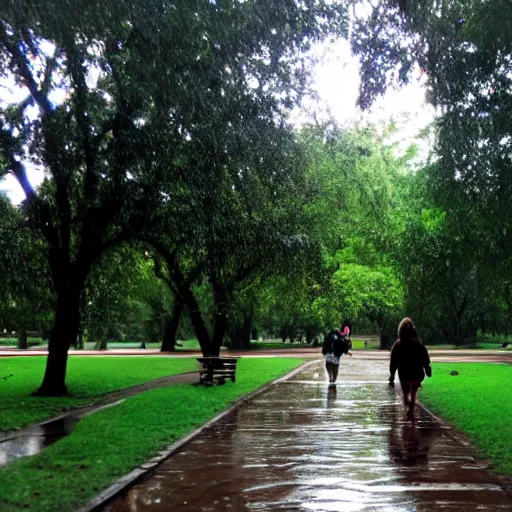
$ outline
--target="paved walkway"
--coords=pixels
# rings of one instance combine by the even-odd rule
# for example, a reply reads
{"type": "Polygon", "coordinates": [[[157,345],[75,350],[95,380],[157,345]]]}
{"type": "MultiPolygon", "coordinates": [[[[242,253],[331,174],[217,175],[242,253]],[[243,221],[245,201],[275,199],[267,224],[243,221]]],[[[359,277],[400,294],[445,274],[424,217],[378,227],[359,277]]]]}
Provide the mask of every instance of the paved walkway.
{"type": "MultiPolygon", "coordinates": [[[[430,350],[431,361],[444,362],[503,362],[512,363],[512,351],[496,350],[464,349],[458,350],[430,350]]],[[[111,349],[103,351],[93,350],[77,350],[71,349],[68,355],[93,356],[155,356],[172,358],[195,357],[202,357],[201,351],[183,350],[170,353],[163,353],[158,349],[111,349]]],[[[281,349],[268,349],[244,351],[222,351],[222,356],[255,357],[282,357],[315,358],[320,357],[321,347],[312,348],[305,346],[305,348],[281,349]]],[[[0,357],[31,356],[47,356],[47,350],[34,348],[23,350],[12,348],[0,348],[0,357]]],[[[389,360],[389,351],[371,350],[354,350],[353,352],[359,358],[378,360],[389,360]]]]}
{"type": "Polygon", "coordinates": [[[275,385],[206,430],[137,485],[106,508],[109,512],[166,511],[332,511],[355,512],[375,511],[398,512],[420,512],[512,511],[512,502],[496,479],[485,471],[485,462],[475,458],[473,450],[460,441],[452,430],[438,423],[422,409],[417,410],[415,424],[406,420],[406,413],[395,390],[386,387],[387,362],[355,358],[343,360],[337,387],[327,387],[321,362],[287,381],[275,385]]]}

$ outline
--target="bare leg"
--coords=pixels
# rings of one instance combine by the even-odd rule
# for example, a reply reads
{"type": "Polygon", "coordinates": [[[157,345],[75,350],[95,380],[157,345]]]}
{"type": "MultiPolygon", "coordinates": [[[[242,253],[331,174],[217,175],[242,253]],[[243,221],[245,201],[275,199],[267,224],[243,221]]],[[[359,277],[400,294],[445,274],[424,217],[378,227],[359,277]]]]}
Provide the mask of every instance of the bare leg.
{"type": "Polygon", "coordinates": [[[338,374],[339,369],[339,365],[333,365],[333,379],[332,381],[333,383],[336,382],[338,374]]]}
{"type": "Polygon", "coordinates": [[[403,394],[404,405],[409,405],[409,391],[410,391],[408,383],[405,381],[401,381],[401,385],[403,394]]]}
{"type": "Polygon", "coordinates": [[[326,370],[328,374],[329,378],[329,382],[332,383],[333,381],[333,377],[332,364],[328,362],[326,362],[326,370]]]}
{"type": "Polygon", "coordinates": [[[409,404],[409,408],[411,412],[414,410],[418,388],[417,387],[413,385],[412,387],[411,385],[411,399],[409,404]]]}

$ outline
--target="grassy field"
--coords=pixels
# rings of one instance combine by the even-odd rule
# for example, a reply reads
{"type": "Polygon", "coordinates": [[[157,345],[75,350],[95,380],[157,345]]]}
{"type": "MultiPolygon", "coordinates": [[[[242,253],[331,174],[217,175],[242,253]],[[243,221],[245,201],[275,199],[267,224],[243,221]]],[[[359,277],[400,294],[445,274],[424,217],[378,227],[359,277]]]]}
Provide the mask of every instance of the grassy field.
{"type": "Polygon", "coordinates": [[[126,357],[102,357],[70,356],[68,361],[67,382],[70,397],[54,398],[33,397],[29,395],[40,385],[44,373],[46,357],[28,357],[0,358],[0,431],[17,429],[27,424],[42,421],[70,407],[89,402],[95,397],[119,389],[135,385],[164,376],[192,371],[198,369],[198,362],[193,358],[168,359],[156,356],[146,356],[142,358],[126,357]]]}
{"type": "Polygon", "coordinates": [[[4,512],[9,512],[29,509],[40,512],[60,510],[75,510],[119,477],[157,453],[159,449],[182,437],[205,422],[238,398],[256,389],[271,380],[286,373],[304,361],[294,358],[240,359],[237,370],[237,382],[210,388],[191,385],[181,385],[149,391],[125,400],[122,404],[86,417],[79,422],[70,436],[59,441],[36,456],[19,460],[0,470],[0,509],[4,512]]]}
{"type": "Polygon", "coordinates": [[[443,417],[463,432],[481,449],[483,456],[490,458],[496,470],[508,474],[512,474],[512,387],[512,366],[504,364],[474,363],[433,363],[433,379],[428,379],[421,393],[420,399],[432,412],[443,417]],[[449,372],[456,370],[460,375],[452,376],[449,372]]]}

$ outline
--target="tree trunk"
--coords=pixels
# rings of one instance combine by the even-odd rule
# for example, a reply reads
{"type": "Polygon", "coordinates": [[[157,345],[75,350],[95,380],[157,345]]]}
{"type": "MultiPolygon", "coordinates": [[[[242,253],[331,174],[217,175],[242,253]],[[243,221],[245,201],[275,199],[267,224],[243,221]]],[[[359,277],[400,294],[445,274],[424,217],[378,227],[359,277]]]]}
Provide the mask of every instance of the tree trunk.
{"type": "Polygon", "coordinates": [[[391,338],[388,326],[387,327],[387,322],[379,319],[377,319],[376,322],[379,329],[379,350],[388,350],[390,347],[390,340],[391,338]]]}
{"type": "Polygon", "coordinates": [[[250,348],[251,335],[252,325],[252,316],[247,314],[244,318],[244,322],[242,326],[234,329],[230,332],[231,346],[233,348],[241,349],[242,348],[246,349],[250,348]]]}
{"type": "Polygon", "coordinates": [[[246,315],[244,321],[243,328],[242,348],[246,349],[250,348],[252,329],[252,316],[248,315],[246,315]]]}
{"type": "Polygon", "coordinates": [[[68,351],[72,340],[76,340],[79,331],[80,309],[80,297],[82,289],[79,285],[69,285],[63,286],[58,293],[55,318],[48,346],[48,353],[45,374],[41,385],[35,394],[39,396],[62,396],[67,394],[67,388],[65,381],[68,351]]]}
{"type": "Polygon", "coordinates": [[[380,341],[379,348],[381,350],[388,350],[390,347],[390,337],[389,333],[382,330],[381,329],[379,336],[379,343],[380,341]]]}
{"type": "Polygon", "coordinates": [[[25,329],[19,329],[18,332],[18,340],[17,345],[19,349],[28,349],[28,345],[27,330],[25,329]]]}
{"type": "Polygon", "coordinates": [[[85,349],[84,348],[83,329],[81,325],[79,329],[79,335],[78,333],[76,348],[81,350],[85,349]]]}
{"type": "Polygon", "coordinates": [[[217,312],[215,320],[213,336],[212,337],[212,347],[214,354],[212,355],[218,356],[220,353],[220,349],[222,345],[227,328],[227,314],[224,312],[217,312]]]}
{"type": "Polygon", "coordinates": [[[203,356],[213,356],[217,355],[213,349],[209,333],[202,317],[202,315],[199,309],[199,305],[192,292],[189,287],[181,287],[180,292],[186,304],[190,319],[199,343],[203,356]]]}
{"type": "Polygon", "coordinates": [[[173,308],[172,314],[165,327],[161,349],[162,352],[168,352],[175,351],[177,333],[179,326],[184,307],[184,303],[181,299],[176,299],[173,308]]]}
{"type": "Polygon", "coordinates": [[[227,295],[225,290],[221,283],[217,282],[212,282],[215,306],[215,319],[212,339],[211,344],[216,356],[220,355],[220,350],[226,333],[228,324],[227,319],[227,295]]]}
{"type": "Polygon", "coordinates": [[[106,344],[108,343],[106,337],[105,338],[102,334],[102,338],[98,341],[97,342],[95,346],[95,350],[106,350],[108,345],[106,344]]]}

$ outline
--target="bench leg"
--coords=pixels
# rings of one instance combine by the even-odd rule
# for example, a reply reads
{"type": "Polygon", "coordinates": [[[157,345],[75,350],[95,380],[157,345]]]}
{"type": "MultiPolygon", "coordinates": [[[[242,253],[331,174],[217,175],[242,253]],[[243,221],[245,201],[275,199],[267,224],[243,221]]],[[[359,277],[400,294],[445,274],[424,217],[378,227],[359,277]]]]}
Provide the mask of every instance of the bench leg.
{"type": "Polygon", "coordinates": [[[207,385],[213,385],[213,376],[214,370],[213,365],[209,365],[207,369],[207,375],[206,379],[207,383],[210,383],[207,385]]]}

